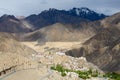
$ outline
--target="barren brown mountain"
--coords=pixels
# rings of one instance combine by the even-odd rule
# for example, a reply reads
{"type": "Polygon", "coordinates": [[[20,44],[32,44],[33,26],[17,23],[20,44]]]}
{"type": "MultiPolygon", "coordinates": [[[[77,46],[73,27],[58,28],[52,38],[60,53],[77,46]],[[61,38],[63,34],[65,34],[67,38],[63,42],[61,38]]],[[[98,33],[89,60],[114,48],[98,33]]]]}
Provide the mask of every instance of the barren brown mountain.
{"type": "Polygon", "coordinates": [[[25,35],[24,39],[28,41],[37,41],[35,40],[44,41],[51,41],[49,42],[53,41],[51,42],[56,41],[69,41],[67,42],[72,41],[81,41],[87,38],[89,38],[94,35],[96,34],[97,29],[91,26],[95,25],[96,24],[90,23],[92,25],[90,25],[85,22],[86,23],[72,24],[65,24],[57,23],[50,26],[45,27],[33,32],[26,34],[25,35]]]}
{"type": "Polygon", "coordinates": [[[0,32],[4,32],[15,33],[20,33],[23,32],[21,33],[25,32],[23,33],[28,32],[32,31],[32,28],[27,26],[30,24],[22,20],[17,19],[15,16],[11,15],[2,15],[4,16],[0,17],[0,32]]]}
{"type": "Polygon", "coordinates": [[[120,22],[120,13],[118,13],[101,21],[101,26],[102,24],[103,29],[100,31],[94,36],[85,42],[82,47],[78,49],[74,49],[67,52],[65,53],[68,55],[70,55],[76,57],[84,56],[88,59],[87,60],[95,64],[100,68],[105,71],[109,71],[120,72],[120,57],[119,59],[120,55],[120,24],[119,26],[120,22]]]}
{"type": "Polygon", "coordinates": [[[36,53],[36,52],[28,47],[27,47],[19,42],[17,40],[12,34],[8,33],[0,32],[0,52],[5,53],[9,52],[12,53],[19,54],[25,56],[31,56],[31,54],[36,53]]]}

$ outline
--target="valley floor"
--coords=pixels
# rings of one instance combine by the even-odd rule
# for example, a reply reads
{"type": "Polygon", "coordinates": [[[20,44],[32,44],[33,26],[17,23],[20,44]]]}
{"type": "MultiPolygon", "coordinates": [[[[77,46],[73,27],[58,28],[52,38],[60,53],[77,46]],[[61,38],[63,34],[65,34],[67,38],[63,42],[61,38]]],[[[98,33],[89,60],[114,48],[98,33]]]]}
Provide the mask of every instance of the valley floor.
{"type": "Polygon", "coordinates": [[[69,50],[75,48],[79,48],[80,47],[82,42],[47,42],[43,45],[36,45],[39,43],[35,42],[23,42],[21,43],[33,49],[38,52],[45,52],[47,48],[48,49],[64,49],[69,50]]]}
{"type": "MultiPolygon", "coordinates": [[[[11,74],[10,75],[3,78],[0,78],[0,80],[82,80],[84,79],[80,79],[77,75],[78,74],[70,73],[65,77],[62,77],[60,73],[55,71],[53,71],[49,68],[54,65],[60,64],[69,69],[83,70],[81,71],[87,70],[91,68],[92,68],[101,72],[102,72],[102,71],[98,69],[95,65],[92,64],[87,62],[85,58],[81,57],[82,58],[75,58],[68,56],[66,56],[64,52],[67,50],[74,48],[78,48],[80,47],[82,43],[80,42],[48,42],[43,45],[37,45],[37,42],[23,42],[21,43],[31,48],[32,49],[33,49],[38,53],[31,55],[33,60],[38,62],[38,65],[34,66],[34,69],[28,69],[26,68],[27,70],[24,69],[20,71],[17,71],[11,74]]],[[[103,78],[96,78],[92,79],[89,80],[103,80],[103,79],[103,78]]],[[[104,79],[105,80],[106,80],[108,79],[104,79]]]]}

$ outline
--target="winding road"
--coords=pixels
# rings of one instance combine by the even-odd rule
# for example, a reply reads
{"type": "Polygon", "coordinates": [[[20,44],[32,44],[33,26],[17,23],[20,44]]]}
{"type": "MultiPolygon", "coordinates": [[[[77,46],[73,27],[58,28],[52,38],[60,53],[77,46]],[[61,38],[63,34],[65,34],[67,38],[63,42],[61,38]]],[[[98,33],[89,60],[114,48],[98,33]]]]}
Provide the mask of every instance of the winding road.
{"type": "Polygon", "coordinates": [[[44,80],[44,79],[49,77],[53,72],[53,71],[49,69],[48,68],[47,73],[40,75],[39,72],[38,67],[36,68],[31,68],[22,70],[14,71],[11,72],[7,74],[0,78],[0,80],[22,80],[20,79],[25,80],[44,80]],[[28,75],[28,76],[27,77],[27,75],[28,75]],[[43,75],[44,75],[44,76],[43,77],[43,75]],[[33,78],[33,76],[34,76],[34,77],[33,78]]]}

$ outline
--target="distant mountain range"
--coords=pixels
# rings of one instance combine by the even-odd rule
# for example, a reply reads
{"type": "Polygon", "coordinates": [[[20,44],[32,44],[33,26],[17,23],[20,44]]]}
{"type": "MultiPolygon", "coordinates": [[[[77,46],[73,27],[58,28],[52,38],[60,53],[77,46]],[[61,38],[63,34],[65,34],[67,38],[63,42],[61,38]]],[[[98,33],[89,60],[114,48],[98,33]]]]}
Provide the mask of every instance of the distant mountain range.
{"type": "Polygon", "coordinates": [[[108,16],[106,16],[106,15],[98,13],[94,11],[84,7],[82,8],[74,8],[67,11],[65,10],[59,10],[52,8],[54,9],[51,9],[43,11],[39,14],[38,15],[34,14],[27,17],[26,18],[27,22],[28,21],[38,29],[39,28],[43,27],[57,23],[66,23],[64,24],[68,23],[67,24],[71,23],[69,24],[76,23],[91,21],[94,21],[103,19],[108,16]]]}
{"type": "Polygon", "coordinates": [[[63,10],[52,9],[46,10],[42,12],[38,15],[32,15],[25,18],[25,20],[32,24],[34,27],[36,31],[35,31],[31,33],[25,34],[25,40],[30,40],[32,41],[41,39],[39,40],[43,41],[78,41],[94,35],[95,33],[96,35],[97,30],[101,30],[99,29],[101,28],[99,24],[100,24],[98,20],[100,20],[106,18],[107,16],[103,14],[100,14],[94,11],[87,8],[74,8],[67,11],[63,10]]]}
{"type": "Polygon", "coordinates": [[[100,14],[94,11],[84,7],[85,8],[75,8],[68,10],[69,11],[63,10],[51,9],[42,11],[39,15],[35,15],[35,14],[29,16],[25,18],[26,17],[16,17],[13,15],[6,15],[6,14],[0,17],[0,32],[4,32],[17,33],[30,32],[37,29],[41,29],[40,28],[52,25],[56,23],[69,24],[79,24],[85,22],[89,22],[103,19],[108,16],[104,15],[105,14],[100,14]]]}

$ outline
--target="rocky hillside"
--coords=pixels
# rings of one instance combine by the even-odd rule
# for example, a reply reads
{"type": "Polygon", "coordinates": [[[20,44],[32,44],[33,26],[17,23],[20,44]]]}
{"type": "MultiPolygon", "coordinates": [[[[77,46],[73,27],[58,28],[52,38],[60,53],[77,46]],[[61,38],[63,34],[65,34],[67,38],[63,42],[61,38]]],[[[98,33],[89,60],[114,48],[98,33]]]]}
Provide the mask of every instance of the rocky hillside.
{"type": "Polygon", "coordinates": [[[75,24],[65,24],[57,23],[55,24],[54,24],[50,26],[45,27],[30,33],[26,34],[25,35],[24,39],[28,41],[37,41],[37,40],[41,42],[42,41],[81,41],[92,36],[96,33],[96,29],[93,27],[91,26],[93,25],[88,26],[86,25],[90,25],[85,23],[75,24]]]}
{"type": "Polygon", "coordinates": [[[36,61],[32,60],[32,54],[36,54],[36,51],[35,51],[28,47],[22,44],[16,40],[12,34],[8,33],[0,32],[0,76],[8,73],[11,71],[18,70],[20,70],[24,68],[24,69],[29,67],[30,68],[36,67],[37,63],[36,61]]]}
{"type": "Polygon", "coordinates": [[[0,32],[4,32],[15,33],[28,32],[32,31],[32,28],[27,26],[30,26],[28,25],[30,24],[25,21],[17,19],[15,16],[11,15],[2,15],[4,16],[0,17],[0,32]]]}
{"type": "Polygon", "coordinates": [[[11,53],[18,54],[29,57],[31,56],[31,54],[37,53],[35,51],[24,45],[17,41],[16,38],[15,39],[13,35],[8,33],[2,33],[4,32],[0,33],[0,52],[3,53],[11,53]]]}
{"type": "Polygon", "coordinates": [[[66,54],[69,55],[76,57],[84,56],[88,59],[87,60],[95,64],[101,68],[101,69],[105,71],[109,71],[120,72],[120,58],[119,60],[120,54],[119,55],[120,51],[120,24],[119,26],[120,20],[118,16],[120,16],[120,13],[119,13],[117,14],[116,14],[101,21],[101,26],[102,24],[103,29],[94,36],[85,42],[81,48],[79,49],[74,49],[67,52],[66,54]]]}
{"type": "Polygon", "coordinates": [[[105,19],[101,21],[101,23],[104,28],[109,27],[118,27],[120,30],[120,13],[117,13],[107,18],[105,18],[105,19]]]}

